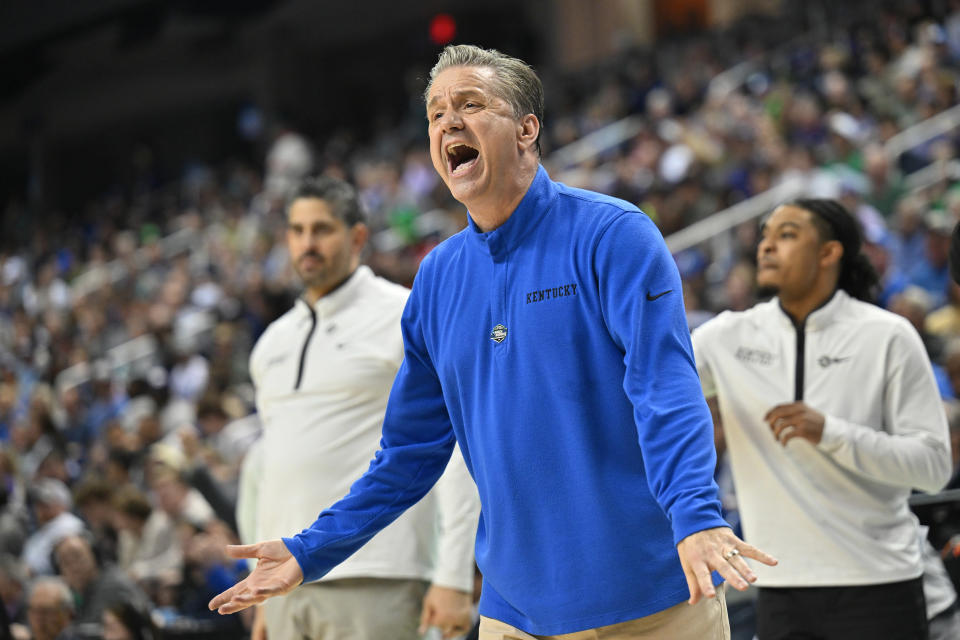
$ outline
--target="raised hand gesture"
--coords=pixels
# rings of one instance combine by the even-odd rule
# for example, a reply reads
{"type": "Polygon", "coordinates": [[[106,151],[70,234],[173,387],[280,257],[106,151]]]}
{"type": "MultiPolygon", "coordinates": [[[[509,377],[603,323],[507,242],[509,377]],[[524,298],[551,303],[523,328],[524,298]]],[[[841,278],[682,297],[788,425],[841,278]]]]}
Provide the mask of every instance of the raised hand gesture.
{"type": "Polygon", "coordinates": [[[227,545],[227,553],[230,557],[254,559],[258,561],[254,570],[243,580],[214,598],[208,604],[209,610],[216,610],[221,614],[230,614],[261,603],[268,598],[289,592],[302,582],[303,575],[299,565],[281,540],[277,539],[249,545],[227,545]]]}

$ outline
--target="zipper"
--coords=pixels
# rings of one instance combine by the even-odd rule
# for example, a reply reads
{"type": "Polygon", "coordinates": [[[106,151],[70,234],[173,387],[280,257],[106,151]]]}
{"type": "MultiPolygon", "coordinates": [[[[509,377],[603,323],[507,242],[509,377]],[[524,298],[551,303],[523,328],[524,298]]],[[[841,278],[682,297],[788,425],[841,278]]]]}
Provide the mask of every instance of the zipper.
{"type": "Polygon", "coordinates": [[[796,332],[796,352],[795,379],[795,396],[794,401],[799,402],[803,400],[805,358],[804,354],[805,350],[805,325],[806,319],[800,323],[793,322],[796,332]]]}
{"type": "Polygon", "coordinates": [[[302,380],[308,346],[316,328],[317,320],[317,313],[311,305],[305,301],[304,302],[311,315],[311,325],[304,341],[300,357],[297,377],[294,390],[299,390],[302,380]]]}

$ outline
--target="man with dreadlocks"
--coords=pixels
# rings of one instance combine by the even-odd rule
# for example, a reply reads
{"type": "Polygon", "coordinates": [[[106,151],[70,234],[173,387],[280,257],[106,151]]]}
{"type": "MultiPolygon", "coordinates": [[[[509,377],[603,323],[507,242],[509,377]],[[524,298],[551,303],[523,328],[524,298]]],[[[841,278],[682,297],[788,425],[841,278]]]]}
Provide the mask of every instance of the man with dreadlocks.
{"type": "Polygon", "coordinates": [[[946,420],[930,365],[919,336],[907,321],[868,302],[878,277],[861,251],[860,231],[854,218],[836,201],[808,199],[777,207],[763,224],[757,255],[757,283],[777,296],[744,312],[726,312],[701,326],[693,335],[694,352],[705,395],[715,406],[728,447],[745,539],[777,556],[781,563],[775,572],[758,565],[758,637],[762,640],[789,638],[859,638],[911,639],[928,638],[921,575],[923,571],[919,529],[906,501],[912,489],[938,492],[950,475],[950,450],[946,420]]]}

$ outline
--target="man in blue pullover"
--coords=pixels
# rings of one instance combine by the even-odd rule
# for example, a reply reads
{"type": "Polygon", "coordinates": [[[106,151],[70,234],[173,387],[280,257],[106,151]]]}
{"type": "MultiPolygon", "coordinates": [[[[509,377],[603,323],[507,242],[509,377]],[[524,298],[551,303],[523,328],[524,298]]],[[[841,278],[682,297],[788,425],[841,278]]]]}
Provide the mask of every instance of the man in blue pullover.
{"type": "Polygon", "coordinates": [[[383,426],[380,452],[346,497],[322,513],[311,526],[293,537],[230,548],[233,556],[259,559],[254,573],[209,603],[222,613],[232,613],[324,575],[426,493],[441,474],[457,441],[480,493],[482,509],[476,544],[476,560],[484,576],[480,606],[482,640],[543,636],[579,639],[604,626],[604,638],[727,638],[729,633],[720,582],[724,579],[741,591],[756,578],[744,557],[774,565],[775,559],[738,539],[721,517],[715,482],[712,422],[698,383],[685,319],[678,272],[654,224],[630,203],[553,183],[539,164],[539,136],[543,103],[541,81],[527,64],[498,52],[460,45],[447,47],[431,72],[426,96],[431,154],[435,168],[470,215],[468,228],[439,245],[422,263],[401,321],[406,355],[393,386],[383,426]]]}

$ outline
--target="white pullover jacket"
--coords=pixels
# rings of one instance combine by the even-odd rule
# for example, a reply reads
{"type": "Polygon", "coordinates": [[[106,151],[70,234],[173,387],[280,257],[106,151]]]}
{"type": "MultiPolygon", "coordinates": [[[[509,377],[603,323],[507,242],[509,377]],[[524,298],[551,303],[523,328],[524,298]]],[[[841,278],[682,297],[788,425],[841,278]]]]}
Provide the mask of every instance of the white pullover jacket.
{"type": "Polygon", "coordinates": [[[838,586],[896,582],[918,577],[923,572],[917,520],[906,504],[911,489],[936,492],[949,480],[951,463],[946,417],[920,336],[904,318],[855,299],[839,289],[827,304],[810,314],[804,325],[797,328],[775,299],[743,312],[726,312],[698,328],[693,335],[694,353],[706,397],[717,397],[746,540],[780,559],[779,567],[753,566],[762,587],[838,586]],[[817,446],[801,438],[791,439],[785,447],[778,443],[763,417],[773,406],[800,400],[826,416],[822,440],[817,446]]]}
{"type": "MultiPolygon", "coordinates": [[[[311,524],[322,510],[336,502],[366,470],[379,446],[383,417],[392,383],[403,358],[400,319],[409,291],[374,275],[368,267],[362,265],[345,283],[310,306],[303,299],[266,329],[250,356],[250,373],[256,388],[257,407],[264,426],[257,511],[257,539],[272,539],[293,535],[311,524]]],[[[479,495],[457,448],[441,480],[428,495],[326,576],[324,580],[352,577],[417,578],[472,592],[474,567],[473,548],[479,516],[479,495]]]]}

